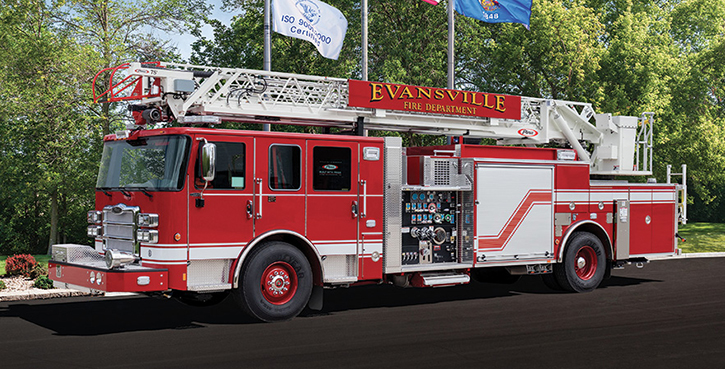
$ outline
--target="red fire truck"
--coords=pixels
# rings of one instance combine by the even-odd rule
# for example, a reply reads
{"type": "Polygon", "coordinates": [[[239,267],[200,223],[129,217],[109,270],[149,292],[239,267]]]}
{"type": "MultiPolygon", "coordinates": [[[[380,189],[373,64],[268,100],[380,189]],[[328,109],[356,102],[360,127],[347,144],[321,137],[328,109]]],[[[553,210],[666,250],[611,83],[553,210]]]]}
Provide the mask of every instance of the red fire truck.
{"type": "Polygon", "coordinates": [[[110,76],[110,88],[95,101],[133,101],[129,108],[135,120],[127,129],[106,137],[96,188],[96,208],[88,213],[88,233],[95,245],[54,244],[49,268],[56,285],[96,291],[162,293],[196,305],[212,304],[231,294],[248,314],[263,321],[289,320],[307,307],[321,309],[323,288],[387,282],[404,287],[435,287],[465,284],[472,279],[510,281],[524,275],[541,275],[550,288],[579,292],[593,291],[609,276],[611,269],[677,253],[677,227],[686,220],[684,168],[682,184],[632,183],[614,178],[651,175],[653,114],[632,117],[595,114],[590,104],[566,101],[271,72],[162,63],[130,63],[98,73],[110,76]],[[366,129],[457,136],[450,145],[403,148],[400,137],[367,137],[361,134],[310,134],[219,129],[209,128],[223,121],[312,125],[335,131],[361,133],[366,129]],[[500,145],[484,146],[465,142],[485,137],[497,139],[500,145]],[[537,143],[560,147],[536,148],[537,143]]]}

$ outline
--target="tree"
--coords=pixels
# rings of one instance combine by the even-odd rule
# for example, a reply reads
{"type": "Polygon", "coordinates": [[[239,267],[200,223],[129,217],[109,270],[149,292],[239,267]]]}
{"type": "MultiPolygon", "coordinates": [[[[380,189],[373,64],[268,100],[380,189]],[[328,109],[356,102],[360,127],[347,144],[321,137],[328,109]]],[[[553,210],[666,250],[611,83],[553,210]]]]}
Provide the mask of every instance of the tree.
{"type": "MultiPolygon", "coordinates": [[[[96,71],[117,66],[125,62],[141,59],[145,61],[154,60],[177,60],[180,58],[168,41],[162,41],[153,31],[162,31],[170,33],[182,33],[196,29],[204,15],[211,9],[203,0],[161,0],[148,2],[135,0],[54,0],[50,14],[65,35],[85,45],[92,46],[94,51],[88,55],[95,66],[91,71],[96,71]]],[[[122,112],[115,111],[115,105],[103,102],[99,107],[92,107],[92,111],[100,118],[104,135],[110,133],[113,126],[122,126],[123,116],[122,112]]],[[[103,91],[109,87],[106,81],[102,81],[98,89],[103,91]]]]}
{"type": "Polygon", "coordinates": [[[87,64],[82,56],[89,51],[67,39],[57,37],[52,30],[44,2],[29,0],[3,0],[2,20],[3,30],[0,40],[0,95],[4,100],[0,113],[0,139],[2,150],[0,160],[3,182],[2,202],[8,206],[3,210],[5,219],[9,219],[8,231],[3,233],[3,251],[27,251],[38,252],[46,249],[40,241],[46,236],[50,245],[59,239],[59,225],[69,226],[63,236],[70,236],[74,221],[68,219],[77,214],[76,207],[93,205],[92,179],[94,170],[87,165],[88,160],[98,160],[93,144],[98,144],[98,131],[89,126],[84,114],[87,86],[87,64]]]}

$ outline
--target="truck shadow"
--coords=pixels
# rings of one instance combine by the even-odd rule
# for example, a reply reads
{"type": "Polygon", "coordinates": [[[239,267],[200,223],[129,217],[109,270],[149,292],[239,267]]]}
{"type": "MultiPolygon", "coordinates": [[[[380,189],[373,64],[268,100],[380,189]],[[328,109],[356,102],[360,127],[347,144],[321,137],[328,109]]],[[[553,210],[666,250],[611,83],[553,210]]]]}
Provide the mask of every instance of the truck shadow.
{"type": "MultiPolygon", "coordinates": [[[[17,317],[52,331],[54,335],[69,336],[90,336],[142,331],[198,329],[217,324],[247,325],[257,323],[239,309],[231,297],[217,305],[208,307],[191,307],[167,299],[142,296],[120,297],[67,298],[49,301],[19,302],[7,302],[6,308],[0,307],[0,318],[17,317]]],[[[539,277],[527,277],[514,284],[508,285],[472,282],[468,285],[451,288],[401,288],[390,285],[343,288],[325,291],[323,311],[305,310],[298,319],[326,316],[345,311],[387,307],[400,307],[480,299],[485,300],[532,294],[558,294],[546,287],[539,277]]],[[[612,277],[604,288],[615,286],[630,286],[659,281],[624,277],[612,277]]]]}

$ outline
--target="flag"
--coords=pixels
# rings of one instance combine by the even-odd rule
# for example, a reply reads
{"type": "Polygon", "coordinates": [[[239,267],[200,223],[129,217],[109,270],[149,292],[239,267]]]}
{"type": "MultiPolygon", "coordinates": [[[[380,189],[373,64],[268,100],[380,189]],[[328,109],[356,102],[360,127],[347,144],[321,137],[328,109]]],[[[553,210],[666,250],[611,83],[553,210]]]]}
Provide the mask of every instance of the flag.
{"type": "Polygon", "coordinates": [[[321,1],[315,0],[272,0],[273,31],[284,35],[310,41],[324,57],[336,60],[339,56],[347,29],[348,22],[339,10],[321,1]]]}
{"type": "Polygon", "coordinates": [[[531,14],[532,0],[455,0],[455,10],[462,15],[491,23],[522,23],[528,30],[531,14]]]}
{"type": "Polygon", "coordinates": [[[439,0],[421,0],[428,3],[429,3],[433,5],[439,5],[437,4],[441,1],[439,0]]]}

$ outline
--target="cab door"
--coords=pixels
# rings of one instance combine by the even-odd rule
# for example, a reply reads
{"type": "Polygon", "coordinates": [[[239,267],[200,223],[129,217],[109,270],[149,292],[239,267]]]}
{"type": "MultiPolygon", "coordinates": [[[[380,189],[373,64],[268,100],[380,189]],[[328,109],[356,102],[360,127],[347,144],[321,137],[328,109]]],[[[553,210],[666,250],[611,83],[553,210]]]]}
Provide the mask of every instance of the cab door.
{"type": "Polygon", "coordinates": [[[243,248],[253,237],[254,229],[253,219],[250,213],[254,186],[252,178],[254,164],[254,140],[249,137],[227,137],[209,136],[204,138],[217,146],[216,164],[216,174],[214,180],[205,185],[199,175],[198,149],[192,157],[197,157],[192,165],[194,169],[189,189],[189,217],[188,244],[184,252],[188,258],[187,284],[190,289],[202,290],[206,286],[225,285],[229,283],[229,268],[240,254],[243,248]]]}
{"type": "Polygon", "coordinates": [[[364,215],[364,208],[359,195],[358,152],[358,142],[323,140],[307,140],[307,154],[309,166],[307,170],[307,237],[317,248],[324,261],[325,280],[330,282],[356,280],[358,273],[358,257],[362,253],[359,241],[359,221],[364,215]]]}
{"type": "Polygon", "coordinates": [[[259,236],[267,232],[280,230],[296,232],[304,236],[306,227],[305,210],[305,191],[304,170],[305,140],[297,138],[269,137],[259,137],[254,140],[256,157],[253,188],[254,188],[253,210],[255,236],[259,236]]]}

